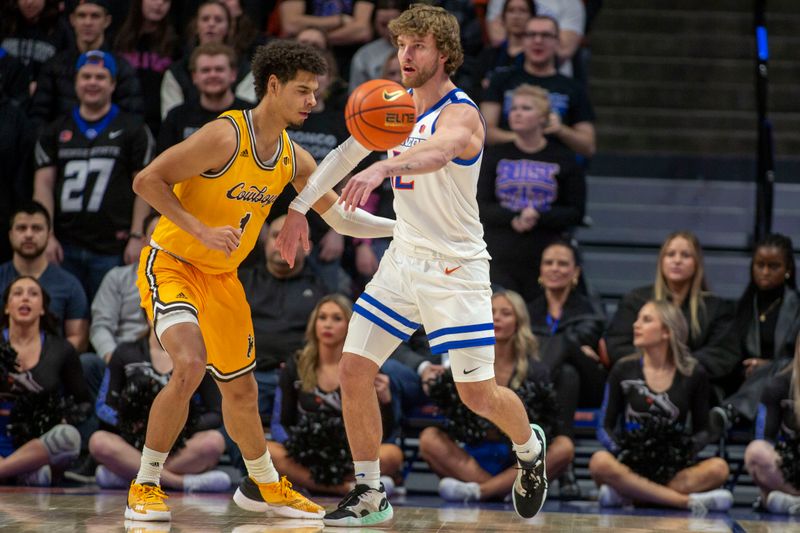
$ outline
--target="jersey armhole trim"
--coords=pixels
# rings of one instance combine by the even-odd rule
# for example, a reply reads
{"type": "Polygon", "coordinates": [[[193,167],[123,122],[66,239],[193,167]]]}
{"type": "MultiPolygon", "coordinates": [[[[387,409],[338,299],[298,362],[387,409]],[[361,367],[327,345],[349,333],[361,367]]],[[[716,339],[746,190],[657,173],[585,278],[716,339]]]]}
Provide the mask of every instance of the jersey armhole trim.
{"type": "Polygon", "coordinates": [[[238,125],[232,117],[227,115],[218,118],[229,120],[233,126],[236,133],[236,148],[229,160],[221,170],[215,172],[211,171],[204,172],[200,174],[201,177],[211,179],[219,178],[221,176],[231,167],[239,153],[241,145],[241,133],[238,125]]]}
{"type": "Polygon", "coordinates": [[[291,156],[292,172],[291,176],[289,180],[289,184],[293,182],[296,176],[297,167],[296,160],[296,156],[294,146],[294,142],[288,137],[287,133],[288,144],[291,156]]]}

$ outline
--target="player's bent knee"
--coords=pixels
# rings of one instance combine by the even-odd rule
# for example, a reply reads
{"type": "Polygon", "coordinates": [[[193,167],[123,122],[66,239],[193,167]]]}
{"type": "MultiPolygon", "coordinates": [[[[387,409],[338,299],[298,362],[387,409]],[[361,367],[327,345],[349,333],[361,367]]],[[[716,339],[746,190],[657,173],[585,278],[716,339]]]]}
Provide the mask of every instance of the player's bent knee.
{"type": "Polygon", "coordinates": [[[767,442],[763,440],[756,440],[747,445],[745,452],[744,459],[748,469],[751,465],[756,466],[762,466],[775,461],[775,455],[774,448],[767,442]]]}
{"type": "Polygon", "coordinates": [[[378,371],[378,367],[374,362],[367,358],[352,354],[347,354],[340,360],[339,367],[339,376],[341,385],[345,387],[366,383],[373,384],[376,375],[378,371]]]}
{"type": "Polygon", "coordinates": [[[728,463],[720,457],[709,458],[709,470],[712,477],[715,481],[721,484],[725,482],[729,476],[730,470],[728,463]]]}
{"type": "Polygon", "coordinates": [[[67,424],[58,424],[39,438],[46,448],[49,458],[50,464],[57,465],[65,465],[69,462],[77,457],[80,451],[81,439],[79,432],[75,427],[67,424]]]}

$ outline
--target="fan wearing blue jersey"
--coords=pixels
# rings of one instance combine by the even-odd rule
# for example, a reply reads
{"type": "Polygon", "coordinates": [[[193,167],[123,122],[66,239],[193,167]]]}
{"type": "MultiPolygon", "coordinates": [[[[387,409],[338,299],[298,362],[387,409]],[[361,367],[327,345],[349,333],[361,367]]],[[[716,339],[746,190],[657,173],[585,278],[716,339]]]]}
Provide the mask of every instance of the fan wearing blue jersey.
{"type": "MultiPolygon", "coordinates": [[[[496,383],[494,372],[494,336],[488,259],[476,195],[486,129],[476,105],[449,79],[463,61],[457,20],[442,8],[416,4],[388,25],[402,70],[402,81],[414,98],[417,115],[416,125],[407,140],[388,152],[389,159],[375,163],[352,177],[344,188],[341,201],[347,211],[365,203],[370,193],[387,178],[391,179],[397,221],[392,242],[375,275],[355,305],[339,369],[345,424],[354,462],[357,485],[324,520],[326,525],[345,526],[372,525],[389,521],[393,512],[380,481],[378,454],[381,438],[381,418],[373,380],[379,368],[401,341],[408,339],[417,328],[424,326],[434,354],[447,352],[459,395],[466,406],[501,429],[511,439],[520,469],[512,491],[515,510],[526,519],[538,513],[546,499],[545,438],[540,426],[530,424],[524,406],[517,395],[496,383]]],[[[320,195],[341,180],[368,152],[351,137],[328,155],[292,204],[277,243],[285,259],[291,263],[299,244],[308,249],[308,227],[304,215],[320,195]]]]}

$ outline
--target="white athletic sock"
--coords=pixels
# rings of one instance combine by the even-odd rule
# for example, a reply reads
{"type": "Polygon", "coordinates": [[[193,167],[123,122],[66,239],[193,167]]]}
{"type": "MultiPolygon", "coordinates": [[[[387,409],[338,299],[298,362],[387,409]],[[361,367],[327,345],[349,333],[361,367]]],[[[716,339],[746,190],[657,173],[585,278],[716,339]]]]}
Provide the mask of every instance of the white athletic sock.
{"type": "Polygon", "coordinates": [[[160,477],[163,466],[168,456],[168,452],[158,452],[150,449],[144,445],[142,452],[140,467],[136,480],[136,484],[151,483],[160,486],[160,477]]]}
{"type": "Polygon", "coordinates": [[[375,460],[373,461],[353,461],[356,484],[359,485],[366,485],[373,489],[380,490],[380,471],[379,460],[375,460]]]}
{"type": "Polygon", "coordinates": [[[268,450],[262,456],[254,460],[250,460],[243,458],[248,474],[254,480],[259,483],[273,483],[279,481],[279,474],[273,465],[268,450]]]}
{"type": "Polygon", "coordinates": [[[538,457],[541,451],[541,444],[532,430],[531,431],[531,435],[526,443],[520,444],[512,443],[512,448],[515,452],[519,460],[526,463],[531,463],[538,457]]]}

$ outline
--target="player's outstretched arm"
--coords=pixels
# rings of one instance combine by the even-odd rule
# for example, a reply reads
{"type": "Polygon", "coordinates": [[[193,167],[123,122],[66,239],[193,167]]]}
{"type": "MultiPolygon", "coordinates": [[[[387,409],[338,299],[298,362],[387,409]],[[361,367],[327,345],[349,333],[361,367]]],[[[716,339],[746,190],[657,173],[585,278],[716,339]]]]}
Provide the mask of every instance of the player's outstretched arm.
{"type": "Polygon", "coordinates": [[[172,189],[173,185],[205,172],[223,168],[235,154],[237,146],[236,135],[233,123],[226,119],[218,119],[207,124],[184,141],[166,150],[135,176],[133,184],[134,191],[156,210],[211,249],[223,251],[228,255],[238,247],[241,231],[231,226],[209,228],[193,215],[184,209],[172,189]]]}
{"type": "MultiPolygon", "coordinates": [[[[338,195],[329,189],[312,206],[332,228],[341,234],[361,238],[375,238],[392,236],[395,220],[375,216],[363,210],[346,213],[338,203],[338,195]]],[[[299,242],[307,252],[310,248],[307,220],[301,212],[294,209],[289,209],[282,229],[276,241],[283,257],[291,264],[295,257],[296,248],[299,242]]],[[[306,150],[295,144],[296,173],[293,185],[300,194],[307,190],[309,183],[317,173],[317,167],[313,158],[306,150]]]]}
{"type": "Polygon", "coordinates": [[[341,201],[347,209],[352,210],[366,202],[369,195],[386,177],[416,175],[434,172],[442,168],[455,158],[470,159],[476,156],[482,150],[485,133],[479,113],[474,107],[466,104],[454,104],[446,107],[441,113],[436,125],[436,131],[427,141],[418,143],[398,156],[377,162],[351,178],[341,193],[341,201]]]}

